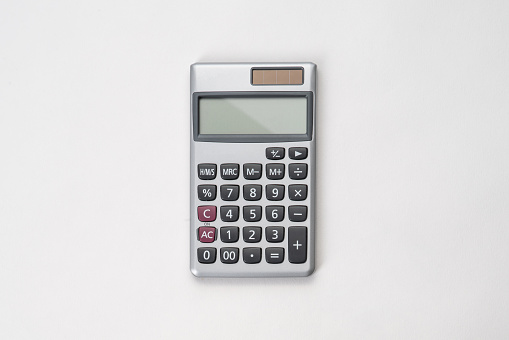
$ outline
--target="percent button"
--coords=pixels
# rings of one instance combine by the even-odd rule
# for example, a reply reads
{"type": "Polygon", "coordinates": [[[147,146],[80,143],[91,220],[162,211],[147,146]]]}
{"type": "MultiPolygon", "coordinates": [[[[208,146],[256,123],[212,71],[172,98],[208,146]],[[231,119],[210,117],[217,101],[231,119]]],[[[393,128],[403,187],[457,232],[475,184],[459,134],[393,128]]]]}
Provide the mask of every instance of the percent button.
{"type": "Polygon", "coordinates": [[[211,201],[215,200],[217,188],[216,185],[198,185],[198,196],[199,200],[204,201],[211,201]]]}

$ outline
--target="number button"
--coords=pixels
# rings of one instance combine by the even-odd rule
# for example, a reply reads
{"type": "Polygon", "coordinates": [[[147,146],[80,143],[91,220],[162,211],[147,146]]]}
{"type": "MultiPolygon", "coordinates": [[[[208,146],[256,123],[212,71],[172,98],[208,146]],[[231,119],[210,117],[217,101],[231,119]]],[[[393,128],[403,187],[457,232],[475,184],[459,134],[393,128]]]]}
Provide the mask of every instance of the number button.
{"type": "Polygon", "coordinates": [[[302,222],[306,220],[307,218],[307,206],[303,206],[296,205],[292,206],[289,206],[288,209],[289,220],[293,222],[302,222]]]}
{"type": "Polygon", "coordinates": [[[244,185],[243,190],[243,195],[245,200],[249,201],[253,201],[260,200],[262,195],[262,186],[260,185],[244,185]]]}
{"type": "Polygon", "coordinates": [[[261,260],[261,248],[249,247],[243,249],[243,259],[245,263],[250,264],[255,264],[260,262],[261,260]]]}
{"type": "Polygon", "coordinates": [[[285,155],[285,149],[281,147],[268,147],[270,148],[266,148],[266,158],[272,160],[276,160],[283,159],[285,155]]]}
{"type": "Polygon", "coordinates": [[[245,179],[252,180],[256,180],[261,178],[262,174],[262,165],[257,163],[247,163],[249,164],[244,164],[243,169],[243,174],[245,179]]]}
{"type": "Polygon", "coordinates": [[[305,263],[307,258],[307,227],[288,227],[288,242],[289,262],[294,263],[305,263]]]}
{"type": "Polygon", "coordinates": [[[298,180],[305,179],[307,176],[307,164],[303,163],[292,163],[294,164],[289,164],[289,176],[291,179],[298,180]]]}
{"type": "Polygon", "coordinates": [[[289,185],[288,191],[289,191],[288,195],[290,200],[297,201],[305,200],[307,197],[307,185],[289,185]]]}
{"type": "Polygon", "coordinates": [[[306,159],[307,157],[308,149],[305,147],[293,147],[289,149],[289,157],[294,160],[299,160],[306,159]]]}
{"type": "Polygon", "coordinates": [[[204,201],[211,201],[215,200],[216,196],[216,185],[199,185],[198,188],[198,196],[199,200],[204,201]]]}
{"type": "Polygon", "coordinates": [[[266,188],[266,196],[267,200],[276,201],[282,200],[284,197],[285,190],[285,186],[283,185],[267,185],[266,188]]]}
{"type": "Polygon", "coordinates": [[[220,249],[220,258],[222,263],[229,264],[237,263],[238,262],[239,250],[238,248],[226,247],[220,249]]]}
{"type": "Polygon", "coordinates": [[[284,207],[282,206],[267,206],[266,209],[266,217],[268,221],[273,222],[278,222],[283,220],[284,218],[284,207]]]}
{"type": "Polygon", "coordinates": [[[199,179],[206,180],[212,180],[216,178],[216,174],[217,168],[216,164],[204,163],[200,164],[198,164],[198,175],[199,179]]]}
{"type": "Polygon", "coordinates": [[[239,216],[239,207],[237,206],[221,206],[220,209],[220,216],[222,221],[227,222],[234,222],[238,220],[239,216]]]}
{"type": "Polygon", "coordinates": [[[267,221],[272,222],[281,222],[285,217],[285,207],[284,207],[280,205],[269,205],[265,207],[265,214],[267,217],[267,221]]]}
{"type": "Polygon", "coordinates": [[[284,227],[266,227],[265,229],[265,233],[267,242],[274,243],[282,242],[284,239],[284,231],[285,231],[284,227]]]}
{"type": "Polygon", "coordinates": [[[239,186],[237,185],[223,185],[220,187],[220,191],[221,199],[224,201],[234,201],[238,199],[239,195],[239,186]]]}
{"type": "Polygon", "coordinates": [[[216,206],[198,206],[197,208],[199,221],[204,222],[210,222],[215,220],[216,218],[216,206]]]}
{"type": "Polygon", "coordinates": [[[244,206],[243,209],[243,217],[246,222],[256,222],[261,220],[262,214],[262,207],[260,206],[244,206]]]}
{"type": "Polygon", "coordinates": [[[280,163],[270,163],[266,165],[266,177],[271,180],[276,180],[284,178],[285,166],[284,164],[280,163]]]}
{"type": "Polygon", "coordinates": [[[208,247],[202,247],[197,249],[198,261],[201,263],[207,264],[214,263],[216,259],[216,248],[208,247]]]}
{"type": "Polygon", "coordinates": [[[243,238],[245,242],[250,243],[256,243],[261,241],[262,233],[262,228],[260,227],[244,227],[243,230],[243,238]]]}
{"type": "Polygon", "coordinates": [[[221,167],[221,178],[225,180],[233,180],[238,179],[239,175],[239,164],[229,163],[225,163],[227,164],[221,164],[220,169],[221,167]]]}
{"type": "Polygon", "coordinates": [[[220,237],[222,242],[227,243],[233,243],[238,241],[239,237],[239,228],[237,227],[221,227],[220,230],[220,237]]]}
{"type": "Polygon", "coordinates": [[[284,248],[276,247],[269,247],[265,249],[265,256],[267,263],[275,264],[282,263],[284,260],[284,248]]]}

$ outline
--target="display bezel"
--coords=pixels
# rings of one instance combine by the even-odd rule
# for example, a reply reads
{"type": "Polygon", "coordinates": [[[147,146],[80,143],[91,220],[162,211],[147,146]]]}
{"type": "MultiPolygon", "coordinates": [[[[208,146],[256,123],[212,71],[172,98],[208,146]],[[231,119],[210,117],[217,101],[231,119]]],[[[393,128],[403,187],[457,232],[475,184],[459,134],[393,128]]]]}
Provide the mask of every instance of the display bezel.
{"type": "Polygon", "coordinates": [[[234,143],[238,142],[245,143],[268,142],[283,142],[308,141],[312,139],[313,123],[313,93],[309,91],[254,91],[250,92],[197,92],[193,93],[193,125],[193,138],[195,141],[210,142],[227,142],[234,143]],[[307,101],[307,128],[305,134],[199,134],[199,100],[202,98],[279,98],[298,97],[305,97],[307,101]]]}

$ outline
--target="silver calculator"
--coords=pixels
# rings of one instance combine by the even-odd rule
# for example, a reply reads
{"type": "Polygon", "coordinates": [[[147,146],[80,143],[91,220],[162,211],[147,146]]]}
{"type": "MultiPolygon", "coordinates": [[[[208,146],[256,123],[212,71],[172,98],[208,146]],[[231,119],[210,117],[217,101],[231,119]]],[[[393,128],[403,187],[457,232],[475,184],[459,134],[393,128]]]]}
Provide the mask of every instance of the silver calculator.
{"type": "Polygon", "coordinates": [[[200,277],[290,277],[310,275],[314,270],[315,214],[315,123],[316,65],[312,63],[196,63],[191,66],[191,125],[190,266],[193,274],[200,277]]]}

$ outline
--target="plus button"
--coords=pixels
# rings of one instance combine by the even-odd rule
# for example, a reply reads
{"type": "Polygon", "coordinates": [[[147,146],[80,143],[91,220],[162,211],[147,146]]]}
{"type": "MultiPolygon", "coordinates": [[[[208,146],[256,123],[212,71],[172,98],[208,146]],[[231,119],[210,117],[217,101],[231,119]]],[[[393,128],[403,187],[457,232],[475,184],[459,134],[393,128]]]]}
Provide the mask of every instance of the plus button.
{"type": "Polygon", "coordinates": [[[300,245],[301,247],[302,245],[303,244],[299,244],[298,239],[295,244],[292,245],[298,250],[300,245]]]}

